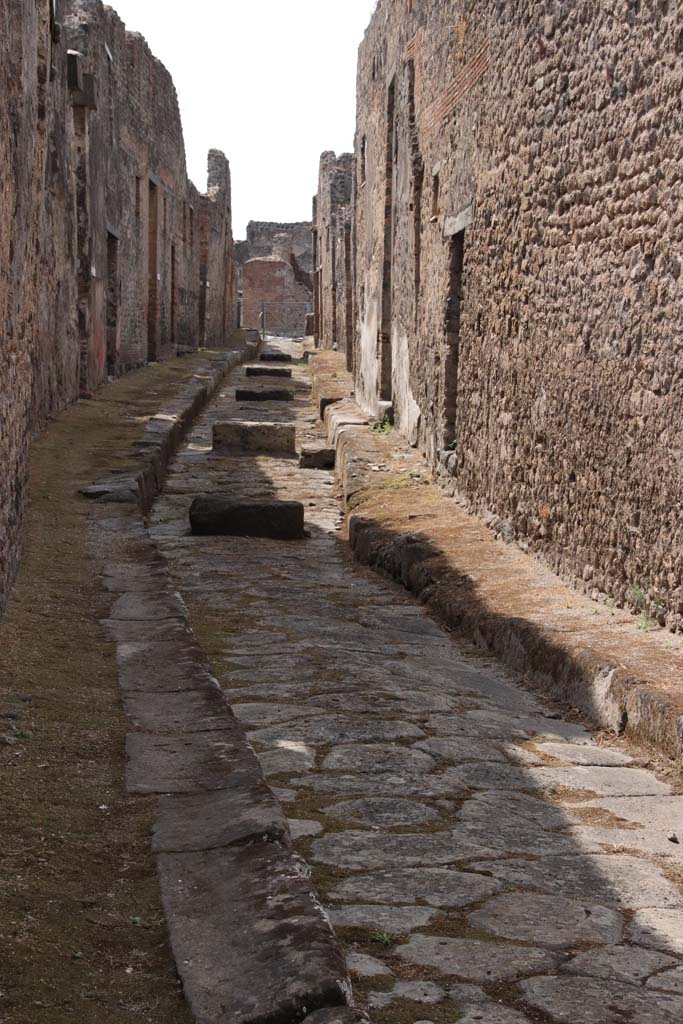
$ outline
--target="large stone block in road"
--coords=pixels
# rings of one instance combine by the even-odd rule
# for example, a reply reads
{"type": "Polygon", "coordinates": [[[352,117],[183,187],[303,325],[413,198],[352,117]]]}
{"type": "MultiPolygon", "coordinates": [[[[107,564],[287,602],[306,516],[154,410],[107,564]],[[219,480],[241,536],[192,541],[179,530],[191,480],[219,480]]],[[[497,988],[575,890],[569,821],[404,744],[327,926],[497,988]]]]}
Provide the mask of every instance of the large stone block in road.
{"type": "Polygon", "coordinates": [[[253,401],[256,402],[267,402],[294,401],[294,396],[293,392],[287,389],[266,389],[262,390],[240,389],[236,389],[236,401],[241,402],[253,401]]]}
{"type": "Polygon", "coordinates": [[[226,496],[209,494],[196,497],[190,508],[190,522],[193,533],[201,535],[222,535],[264,537],[284,540],[299,539],[304,536],[304,510],[301,502],[269,500],[245,500],[226,496]]]}
{"type": "Polygon", "coordinates": [[[294,424],[283,424],[267,422],[255,422],[235,420],[215,423],[213,427],[213,450],[234,449],[246,452],[256,452],[260,451],[294,455],[296,451],[296,428],[294,424]]]}
{"type": "Polygon", "coordinates": [[[247,366],[245,371],[247,377],[267,377],[292,378],[292,371],[289,367],[274,365],[270,366],[266,365],[264,366],[247,366]]]}
{"type": "Polygon", "coordinates": [[[158,858],[162,893],[173,951],[185,994],[195,1019],[203,1024],[253,1024],[257,1022],[300,1021],[319,1009],[346,1005],[350,984],[344,960],[329,922],[316,899],[304,865],[279,843],[261,842],[199,852],[161,854],[158,858]]]}
{"type": "Polygon", "coordinates": [[[292,363],[292,355],[287,353],[272,351],[266,351],[261,354],[260,359],[262,362],[283,363],[292,363]]]}

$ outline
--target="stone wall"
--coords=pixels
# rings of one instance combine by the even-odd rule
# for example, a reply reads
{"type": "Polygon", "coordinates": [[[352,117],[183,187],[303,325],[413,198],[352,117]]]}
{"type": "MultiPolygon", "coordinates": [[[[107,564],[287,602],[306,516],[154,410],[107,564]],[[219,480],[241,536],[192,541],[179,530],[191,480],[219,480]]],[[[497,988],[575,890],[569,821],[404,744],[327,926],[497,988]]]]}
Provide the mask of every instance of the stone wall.
{"type": "Polygon", "coordinates": [[[315,261],[314,293],[315,297],[315,342],[322,347],[346,352],[348,367],[352,367],[353,343],[353,312],[352,201],[354,166],[353,154],[344,154],[337,158],[333,152],[324,152],[320,161],[318,191],[314,204],[314,220],[313,241],[315,261]]]}
{"type": "Polygon", "coordinates": [[[17,569],[21,542],[21,527],[28,474],[28,450],[31,434],[42,428],[48,418],[76,399],[78,392],[78,348],[76,336],[75,221],[72,203],[71,126],[61,115],[66,105],[66,50],[49,0],[27,4],[2,4],[0,8],[0,270],[0,616],[17,569]]]}
{"type": "Polygon", "coordinates": [[[187,179],[182,131],[173,81],[140,36],[128,33],[115,12],[97,0],[36,0],[0,5],[0,269],[0,615],[18,565],[28,469],[28,443],[49,418],[82,395],[90,395],[109,375],[195,347],[202,341],[218,342],[236,322],[229,172],[223,155],[210,154],[209,194],[203,198],[187,179]],[[207,262],[200,278],[200,220],[208,226],[207,262]],[[203,332],[200,328],[200,304],[210,290],[203,332]],[[219,296],[220,316],[214,310],[213,291],[219,296]]]}
{"type": "Polygon", "coordinates": [[[683,81],[682,9],[679,0],[619,0],[612,5],[534,0],[522,5],[503,0],[380,0],[359,53],[355,222],[357,326],[354,359],[358,398],[370,412],[391,400],[398,429],[446,471],[471,508],[487,515],[507,540],[516,540],[591,593],[643,610],[674,629],[683,626],[683,368],[682,323],[683,139],[680,98],[683,81]]]}

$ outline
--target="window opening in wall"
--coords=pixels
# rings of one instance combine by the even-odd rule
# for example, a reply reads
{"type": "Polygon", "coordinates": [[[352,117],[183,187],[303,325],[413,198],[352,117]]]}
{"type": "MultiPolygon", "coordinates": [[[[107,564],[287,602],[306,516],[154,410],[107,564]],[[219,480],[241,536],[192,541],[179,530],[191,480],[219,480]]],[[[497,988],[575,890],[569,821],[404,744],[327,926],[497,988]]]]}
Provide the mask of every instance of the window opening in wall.
{"type": "Polygon", "coordinates": [[[432,183],[432,217],[435,218],[439,215],[440,191],[440,177],[439,173],[433,174],[432,183]]]}
{"type": "Polygon", "coordinates": [[[361,143],[360,158],[360,184],[363,185],[366,183],[366,153],[367,141],[365,136],[364,136],[361,143]]]}
{"type": "Polygon", "coordinates": [[[158,356],[158,212],[158,188],[150,179],[149,184],[148,224],[148,301],[147,334],[147,357],[150,362],[157,360],[158,356]]]}
{"type": "Polygon", "coordinates": [[[393,184],[396,131],[395,116],[395,79],[391,80],[387,96],[387,136],[386,143],[384,245],[381,326],[379,340],[379,397],[381,401],[392,401],[392,362],[391,339],[392,317],[392,270],[393,248],[393,184]]]}
{"type": "Polygon", "coordinates": [[[118,249],[119,239],[108,231],[107,238],[106,308],[106,336],[107,358],[107,372],[109,376],[114,376],[118,355],[118,323],[120,290],[118,268],[118,249]]]}
{"type": "Polygon", "coordinates": [[[444,367],[444,448],[453,448],[456,438],[457,390],[463,289],[465,230],[451,236],[450,246],[449,284],[445,320],[446,344],[446,357],[444,367]]]}

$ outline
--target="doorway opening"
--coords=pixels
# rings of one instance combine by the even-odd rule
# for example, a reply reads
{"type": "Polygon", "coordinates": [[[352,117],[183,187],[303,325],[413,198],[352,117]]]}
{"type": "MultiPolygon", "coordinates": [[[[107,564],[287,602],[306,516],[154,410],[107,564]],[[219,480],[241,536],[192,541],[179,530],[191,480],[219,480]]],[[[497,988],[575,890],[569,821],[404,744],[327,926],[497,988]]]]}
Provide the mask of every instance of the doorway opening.
{"type": "Polygon", "coordinates": [[[115,375],[118,358],[118,326],[120,290],[118,268],[118,251],[119,239],[108,231],[107,238],[106,306],[106,346],[107,374],[111,376],[115,375]]]}
{"type": "Polygon", "coordinates": [[[391,79],[387,99],[387,123],[385,187],[384,250],[382,296],[382,308],[379,353],[379,397],[381,401],[392,401],[392,362],[391,339],[392,317],[392,276],[393,244],[393,183],[395,159],[396,132],[395,115],[395,79],[391,79]]]}
{"type": "Polygon", "coordinates": [[[158,357],[158,188],[150,179],[149,184],[148,222],[148,300],[147,345],[147,362],[155,362],[158,357]]]}
{"type": "Polygon", "coordinates": [[[446,342],[446,355],[444,367],[444,448],[453,448],[456,440],[457,394],[463,287],[465,231],[463,230],[451,236],[450,244],[449,288],[446,306],[445,324],[446,342]]]}

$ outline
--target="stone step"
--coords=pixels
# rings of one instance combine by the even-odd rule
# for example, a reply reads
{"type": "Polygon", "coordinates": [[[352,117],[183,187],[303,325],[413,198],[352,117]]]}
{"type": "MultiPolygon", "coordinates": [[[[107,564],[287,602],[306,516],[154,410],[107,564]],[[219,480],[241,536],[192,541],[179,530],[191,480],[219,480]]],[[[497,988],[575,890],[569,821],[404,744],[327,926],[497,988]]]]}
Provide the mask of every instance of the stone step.
{"type": "Polygon", "coordinates": [[[270,422],[255,422],[238,420],[213,423],[213,450],[231,449],[247,452],[266,452],[296,455],[296,428],[294,424],[282,424],[270,422]]]}
{"type": "Polygon", "coordinates": [[[325,447],[324,448],[306,447],[302,449],[299,462],[300,468],[315,469],[332,469],[335,467],[336,455],[336,449],[325,447]]]}
{"type": "Polygon", "coordinates": [[[260,359],[262,362],[285,363],[292,363],[292,358],[291,354],[273,351],[267,351],[260,354],[260,359]]]}
{"type": "Polygon", "coordinates": [[[236,401],[240,402],[244,401],[267,402],[293,401],[294,395],[292,391],[285,389],[269,389],[261,390],[239,389],[236,389],[236,401]]]}
{"type": "Polygon", "coordinates": [[[223,535],[265,537],[284,540],[301,539],[304,535],[304,510],[302,502],[270,500],[248,500],[212,494],[198,496],[192,503],[189,514],[192,533],[200,535],[223,535]]]}

